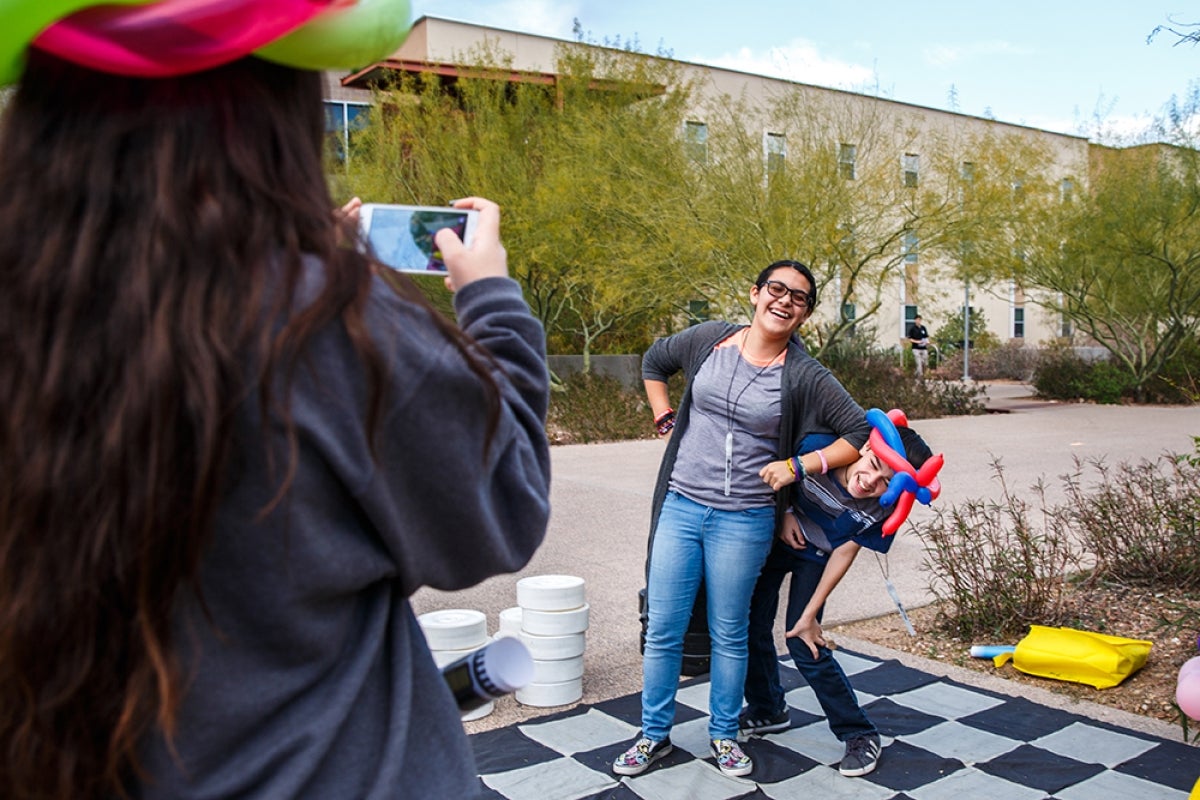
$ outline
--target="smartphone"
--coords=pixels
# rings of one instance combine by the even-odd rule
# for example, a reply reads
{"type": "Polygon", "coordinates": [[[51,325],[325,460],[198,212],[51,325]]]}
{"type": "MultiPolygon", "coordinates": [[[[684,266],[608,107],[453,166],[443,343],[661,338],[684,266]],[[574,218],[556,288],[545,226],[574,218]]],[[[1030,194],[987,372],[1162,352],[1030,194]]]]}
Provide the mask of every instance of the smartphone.
{"type": "Polygon", "coordinates": [[[478,218],[477,210],[446,207],[382,204],[362,204],[360,211],[360,226],[364,239],[372,254],[383,264],[398,271],[410,273],[446,273],[446,267],[434,241],[434,233],[443,228],[452,228],[468,247],[472,242],[478,218]]]}

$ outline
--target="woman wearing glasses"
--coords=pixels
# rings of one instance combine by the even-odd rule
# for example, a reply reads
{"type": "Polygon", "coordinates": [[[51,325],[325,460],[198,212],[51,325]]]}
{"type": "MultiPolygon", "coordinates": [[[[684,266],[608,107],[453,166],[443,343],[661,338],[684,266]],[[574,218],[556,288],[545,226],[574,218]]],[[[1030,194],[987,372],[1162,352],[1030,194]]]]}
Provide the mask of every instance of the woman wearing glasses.
{"type": "Polygon", "coordinates": [[[721,772],[735,777],[750,774],[753,764],[737,743],[738,720],[746,671],[749,604],[753,589],[786,509],[786,496],[776,494],[759,474],[769,462],[792,457],[805,433],[825,430],[843,437],[824,449],[806,454],[799,463],[806,472],[819,473],[854,462],[870,431],[864,412],[829,371],[808,355],[795,332],[810,316],[818,298],[815,281],[807,266],[785,259],[763,269],[749,292],[754,314],[748,326],[719,321],[706,322],[654,342],[643,358],[643,379],[659,435],[669,436],[653,499],[646,605],[648,614],[643,663],[642,730],[637,741],[613,762],[614,773],[635,776],[672,751],[670,738],[684,639],[700,584],[706,587],[708,628],[711,641],[709,748],[721,772]],[[667,379],[682,370],[687,380],[678,411],[669,406],[667,379]]]}

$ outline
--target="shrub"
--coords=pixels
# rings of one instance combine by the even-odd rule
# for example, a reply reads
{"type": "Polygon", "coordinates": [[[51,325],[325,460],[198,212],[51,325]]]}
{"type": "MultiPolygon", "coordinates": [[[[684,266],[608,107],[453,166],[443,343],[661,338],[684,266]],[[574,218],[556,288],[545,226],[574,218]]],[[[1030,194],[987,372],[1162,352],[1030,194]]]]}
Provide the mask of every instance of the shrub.
{"type": "Polygon", "coordinates": [[[1160,373],[1146,383],[1146,402],[1157,403],[1192,404],[1200,401],[1200,343],[1193,340],[1188,343],[1165,365],[1160,373]]]}
{"type": "Polygon", "coordinates": [[[1078,532],[1084,548],[1095,557],[1094,577],[1142,587],[1161,587],[1183,592],[1200,591],[1200,468],[1193,457],[1184,458],[1164,456],[1155,461],[1143,460],[1135,465],[1125,461],[1112,470],[1102,461],[1088,462],[1096,478],[1089,487],[1083,483],[1084,466],[1077,464],[1076,473],[1064,477],[1069,519],[1078,532]]]}
{"type": "Polygon", "coordinates": [[[862,337],[849,337],[833,344],[822,353],[820,359],[837,377],[850,394],[864,408],[902,408],[910,419],[931,419],[946,416],[985,413],[984,399],[987,391],[982,387],[965,385],[960,382],[938,378],[920,378],[902,368],[897,351],[874,348],[862,337]]]}
{"type": "Polygon", "coordinates": [[[1046,349],[1039,361],[1033,379],[1033,384],[1039,396],[1049,399],[1068,400],[1088,400],[1100,403],[1117,403],[1125,396],[1133,396],[1133,378],[1108,359],[1088,360],[1081,357],[1071,348],[1057,346],[1046,349]]]}
{"type": "Polygon", "coordinates": [[[949,603],[939,622],[947,631],[964,638],[998,638],[1003,640],[1024,634],[1031,623],[1051,625],[1063,623],[1066,612],[1063,603],[1066,576],[1078,566],[1077,557],[1061,526],[1061,511],[1046,508],[1044,486],[1040,483],[1031,488],[1040,500],[1039,526],[1032,521],[1028,504],[1009,490],[999,462],[992,463],[1001,489],[1000,500],[971,500],[947,509],[936,509],[933,521],[917,529],[925,549],[924,567],[932,574],[931,589],[937,598],[949,603]]]}
{"type": "Polygon", "coordinates": [[[556,383],[556,390],[552,392],[546,428],[551,444],[570,444],[655,438],[649,406],[643,394],[626,388],[615,378],[588,372],[572,374],[556,383]]]}
{"type": "MultiPolygon", "coordinates": [[[[1010,380],[1030,382],[1033,378],[1042,353],[1041,349],[1013,342],[982,350],[971,349],[969,367],[970,378],[977,380],[1010,380]]],[[[940,371],[950,375],[962,375],[962,352],[960,348],[951,351],[942,363],[940,371]]]]}

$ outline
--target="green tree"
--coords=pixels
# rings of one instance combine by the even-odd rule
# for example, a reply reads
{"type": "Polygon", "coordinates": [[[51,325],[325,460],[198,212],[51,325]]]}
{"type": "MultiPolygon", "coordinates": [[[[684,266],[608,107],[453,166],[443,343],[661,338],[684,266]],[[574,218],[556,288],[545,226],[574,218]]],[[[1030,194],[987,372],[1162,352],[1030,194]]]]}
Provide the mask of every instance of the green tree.
{"type": "Polygon", "coordinates": [[[470,63],[451,84],[436,77],[404,77],[378,94],[376,109],[347,168],[346,191],[375,201],[443,204],[450,197],[481,194],[500,202],[511,274],[522,283],[526,299],[547,328],[551,352],[589,353],[643,348],[669,317],[686,307],[685,291],[672,277],[702,255],[685,211],[693,178],[678,142],[690,89],[666,63],[635,54],[567,45],[559,48],[556,81],[537,75],[513,75],[503,54],[481,50],[468,55],[470,63]]]}
{"type": "Polygon", "coordinates": [[[931,134],[921,132],[919,114],[898,120],[869,98],[816,101],[798,86],[755,107],[745,99],[726,96],[714,100],[704,112],[711,129],[711,151],[702,171],[701,192],[694,206],[710,245],[709,268],[692,275],[698,292],[727,313],[746,304],[749,274],[778,258],[793,258],[810,265],[821,288],[822,307],[836,309],[819,317],[827,322],[805,332],[817,355],[877,315],[884,306],[884,298],[917,259],[929,270],[943,258],[959,215],[946,179],[929,159],[907,180],[899,154],[928,150],[931,134]],[[764,152],[764,119],[769,133],[766,144],[786,151],[781,159],[764,152]],[[920,136],[928,137],[921,149],[915,144],[920,136]]]}
{"type": "Polygon", "coordinates": [[[1200,153],[1193,149],[1168,145],[1146,145],[1122,149],[1094,146],[1090,190],[1064,210],[1063,235],[1058,247],[1044,247],[1026,265],[1026,279],[1058,295],[1060,311],[1074,327],[1106,350],[1131,377],[1139,400],[1144,399],[1144,387],[1181,349],[1200,334],[1200,153]]]}

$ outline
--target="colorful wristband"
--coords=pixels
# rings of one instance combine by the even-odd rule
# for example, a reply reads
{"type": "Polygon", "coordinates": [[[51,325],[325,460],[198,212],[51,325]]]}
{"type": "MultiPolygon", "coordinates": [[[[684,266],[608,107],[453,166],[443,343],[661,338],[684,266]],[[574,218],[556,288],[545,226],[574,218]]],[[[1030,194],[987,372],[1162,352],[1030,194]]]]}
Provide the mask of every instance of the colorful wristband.
{"type": "Polygon", "coordinates": [[[821,449],[818,449],[816,452],[821,462],[821,473],[822,475],[827,473],[829,468],[828,463],[826,457],[821,449]]]}

